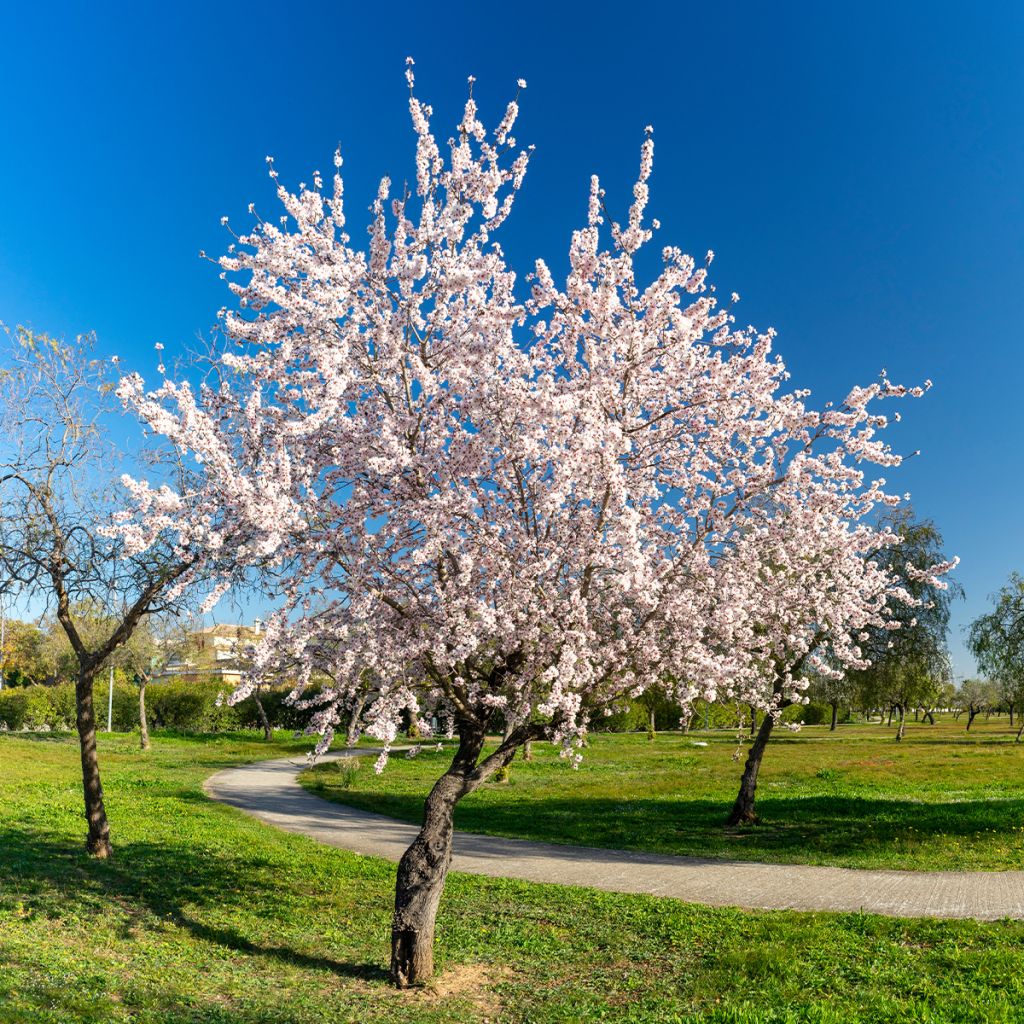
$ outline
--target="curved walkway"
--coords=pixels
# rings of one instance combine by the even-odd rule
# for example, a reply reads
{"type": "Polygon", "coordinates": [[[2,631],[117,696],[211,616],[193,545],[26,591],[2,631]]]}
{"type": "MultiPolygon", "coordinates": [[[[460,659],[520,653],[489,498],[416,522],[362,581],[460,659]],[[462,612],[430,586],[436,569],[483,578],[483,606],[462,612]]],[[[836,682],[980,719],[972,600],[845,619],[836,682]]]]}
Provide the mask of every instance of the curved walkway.
{"type": "MultiPolygon", "coordinates": [[[[925,872],[853,869],[716,860],[550,844],[460,832],[455,833],[452,869],[466,873],[671,897],[689,902],[754,909],[790,909],[806,911],[859,911],[905,917],[971,918],[986,920],[1024,917],[1024,871],[994,872],[925,872]]],[[[326,801],[301,788],[296,778],[307,762],[280,759],[224,769],[205,782],[206,793],[267,823],[358,854],[398,861],[419,830],[416,826],[381,815],[326,801]]],[[[358,750],[346,754],[373,754],[378,751],[358,750]]],[[[341,752],[324,757],[324,761],[347,755],[341,752]]]]}

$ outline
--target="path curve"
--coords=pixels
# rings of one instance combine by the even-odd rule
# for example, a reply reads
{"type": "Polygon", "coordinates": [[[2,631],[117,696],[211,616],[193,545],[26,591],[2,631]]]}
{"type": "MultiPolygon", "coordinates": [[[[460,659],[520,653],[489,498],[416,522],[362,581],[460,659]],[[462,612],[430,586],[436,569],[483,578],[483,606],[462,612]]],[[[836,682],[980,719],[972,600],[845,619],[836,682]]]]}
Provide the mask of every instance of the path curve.
{"type": "MultiPolygon", "coordinates": [[[[644,893],[715,906],[812,911],[860,911],[900,917],[970,918],[988,920],[1007,918],[1024,919],[1024,871],[992,872],[927,872],[855,869],[718,860],[552,844],[461,832],[455,832],[452,869],[465,873],[588,887],[623,893],[644,893]]],[[[417,827],[382,815],[330,802],[303,789],[296,778],[308,763],[287,758],[249,764],[220,771],[204,782],[206,794],[272,825],[336,847],[397,862],[418,831],[417,827]]],[[[379,753],[362,749],[325,755],[324,759],[379,753]]]]}

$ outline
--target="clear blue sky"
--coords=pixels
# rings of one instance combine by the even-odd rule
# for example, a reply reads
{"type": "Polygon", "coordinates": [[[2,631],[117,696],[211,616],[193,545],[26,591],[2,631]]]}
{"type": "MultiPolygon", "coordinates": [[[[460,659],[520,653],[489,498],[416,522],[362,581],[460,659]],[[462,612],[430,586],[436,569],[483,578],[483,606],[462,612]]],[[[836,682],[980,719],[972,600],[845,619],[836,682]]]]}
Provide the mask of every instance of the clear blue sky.
{"type": "Polygon", "coordinates": [[[800,386],[810,386],[822,402],[887,368],[895,380],[936,382],[927,398],[904,409],[897,445],[923,453],[891,479],[944,531],[949,550],[960,555],[967,601],[958,606],[953,640],[957,672],[973,671],[959,632],[1013,568],[1024,570],[1021,463],[1024,295],[1024,8],[1018,3],[589,4],[549,3],[538,4],[215,4],[133,5],[6,4],[0,18],[5,57],[0,65],[0,319],[55,333],[98,332],[101,348],[151,375],[157,340],[172,352],[208,329],[228,294],[198,249],[220,254],[229,240],[218,222],[223,213],[244,226],[248,201],[269,212],[274,205],[263,156],[274,153],[282,179],[293,185],[328,167],[336,142],[344,147],[350,224],[370,201],[379,174],[411,178],[412,134],[407,122],[403,59],[416,56],[419,95],[434,104],[440,132],[455,122],[470,72],[484,111],[494,121],[520,75],[529,81],[517,137],[538,147],[521,200],[503,240],[513,260],[562,259],[570,231],[585,215],[587,181],[596,171],[624,209],[645,124],[654,124],[657,150],[650,213],[663,221],[662,238],[698,255],[713,247],[719,290],[740,292],[743,320],[780,330],[778,345],[800,386]]]}

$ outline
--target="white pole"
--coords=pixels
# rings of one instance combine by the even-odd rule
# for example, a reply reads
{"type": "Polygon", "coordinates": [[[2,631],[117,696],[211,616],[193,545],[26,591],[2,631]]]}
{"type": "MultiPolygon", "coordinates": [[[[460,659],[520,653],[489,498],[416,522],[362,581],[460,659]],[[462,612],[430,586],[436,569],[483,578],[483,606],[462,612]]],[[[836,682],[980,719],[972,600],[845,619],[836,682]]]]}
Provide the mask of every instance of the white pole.
{"type": "Polygon", "coordinates": [[[114,679],[113,666],[111,666],[109,680],[108,709],[108,724],[107,731],[108,733],[112,732],[112,714],[113,692],[114,679]]]}

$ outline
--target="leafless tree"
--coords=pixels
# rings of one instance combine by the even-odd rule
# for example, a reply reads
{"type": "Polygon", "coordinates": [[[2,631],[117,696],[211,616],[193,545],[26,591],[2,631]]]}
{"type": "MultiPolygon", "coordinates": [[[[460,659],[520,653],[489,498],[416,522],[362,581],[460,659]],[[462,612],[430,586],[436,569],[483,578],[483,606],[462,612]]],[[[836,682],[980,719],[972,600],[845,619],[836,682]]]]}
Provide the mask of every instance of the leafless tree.
{"type": "Polygon", "coordinates": [[[74,653],[77,729],[80,742],[88,851],[98,857],[110,856],[111,843],[98,762],[93,687],[95,676],[113,660],[147,616],[171,609],[189,578],[190,553],[159,542],[140,556],[126,557],[122,544],[106,535],[114,513],[121,504],[119,474],[125,461],[108,434],[119,409],[112,382],[113,368],[95,357],[92,339],[86,336],[70,343],[20,329],[5,332],[0,360],[0,598],[9,595],[43,605],[61,626],[74,653]],[[92,611],[83,622],[83,609],[103,608],[103,628],[97,630],[92,611]]]}

